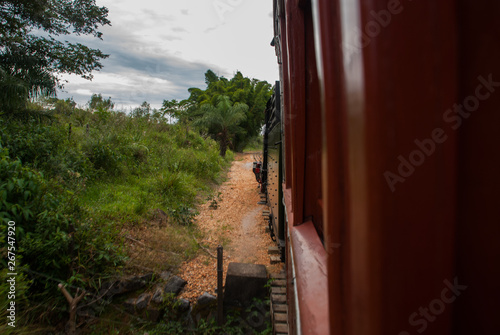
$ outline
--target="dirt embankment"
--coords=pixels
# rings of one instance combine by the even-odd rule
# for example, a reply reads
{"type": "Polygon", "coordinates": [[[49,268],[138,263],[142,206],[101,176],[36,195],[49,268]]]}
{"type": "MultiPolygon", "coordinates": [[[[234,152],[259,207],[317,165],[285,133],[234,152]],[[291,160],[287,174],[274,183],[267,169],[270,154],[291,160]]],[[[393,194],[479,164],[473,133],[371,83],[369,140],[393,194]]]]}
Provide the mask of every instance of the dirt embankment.
{"type": "Polygon", "coordinates": [[[214,198],[201,206],[196,220],[200,230],[204,233],[204,239],[198,241],[206,250],[200,250],[199,255],[190,261],[182,264],[179,270],[179,276],[188,281],[188,283],[179,297],[193,301],[204,292],[215,294],[217,285],[216,259],[209,254],[216,255],[217,245],[224,245],[224,277],[230,262],[237,262],[263,264],[267,267],[269,273],[278,273],[282,265],[271,265],[269,256],[267,252],[269,246],[274,245],[265,229],[267,222],[262,215],[265,206],[257,204],[260,200],[258,185],[252,172],[252,163],[254,159],[252,153],[237,154],[229,172],[227,180],[219,188],[214,198]]]}

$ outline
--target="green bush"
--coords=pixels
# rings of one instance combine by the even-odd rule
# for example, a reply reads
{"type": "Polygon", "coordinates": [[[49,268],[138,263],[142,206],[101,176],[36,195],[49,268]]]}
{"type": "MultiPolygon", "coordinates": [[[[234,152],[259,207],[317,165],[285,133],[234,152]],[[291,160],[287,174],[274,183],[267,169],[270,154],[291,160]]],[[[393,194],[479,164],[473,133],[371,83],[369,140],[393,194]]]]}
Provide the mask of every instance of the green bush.
{"type": "MultiPolygon", "coordinates": [[[[13,160],[9,157],[8,150],[0,146],[0,219],[5,225],[11,220],[20,223],[33,224],[34,219],[36,214],[38,198],[41,192],[42,176],[41,174],[30,169],[23,167],[19,159],[13,160]]],[[[17,231],[24,236],[24,228],[20,225],[17,231]]]]}
{"type": "Polygon", "coordinates": [[[110,175],[114,176],[119,175],[121,171],[120,166],[120,162],[122,158],[119,154],[110,144],[105,141],[98,139],[98,140],[87,143],[85,150],[88,158],[93,165],[95,170],[101,170],[110,175]]]}
{"type": "Polygon", "coordinates": [[[7,126],[0,129],[1,135],[1,142],[9,151],[10,156],[20,159],[23,164],[28,164],[33,167],[39,169],[51,170],[51,166],[50,162],[54,154],[58,152],[65,140],[66,136],[61,128],[41,124],[37,122],[31,121],[24,123],[13,122],[8,122],[7,126]]]}
{"type": "MultiPolygon", "coordinates": [[[[185,226],[193,225],[196,205],[210,190],[210,185],[219,180],[219,175],[232,159],[230,150],[225,159],[220,157],[217,143],[211,139],[206,139],[182,124],[168,124],[161,118],[133,118],[118,112],[102,110],[93,113],[77,108],[70,101],[60,102],[52,102],[52,117],[48,119],[26,117],[25,121],[1,119],[0,135],[0,234],[5,238],[6,224],[11,220],[16,222],[19,261],[23,262],[18,268],[26,301],[32,317],[57,322],[64,316],[67,305],[56,286],[61,282],[85,289],[98,288],[101,279],[119,270],[126,260],[121,231],[123,226],[146,222],[158,208],[167,213],[169,222],[185,226]]],[[[0,293],[6,288],[0,283],[0,293]]],[[[0,241],[5,246],[1,236],[0,241]]],[[[6,251],[0,248],[2,254],[6,251]]]]}
{"type": "MultiPolygon", "coordinates": [[[[38,273],[43,273],[51,278],[57,278],[64,280],[65,269],[69,264],[67,249],[69,240],[68,234],[69,218],[58,211],[64,196],[64,192],[57,192],[51,193],[50,187],[42,174],[22,165],[19,159],[13,161],[8,155],[8,150],[0,148],[0,177],[2,181],[0,188],[0,217],[3,223],[0,230],[0,235],[5,236],[7,228],[7,222],[13,220],[16,224],[16,236],[17,252],[23,259],[29,270],[38,273]]],[[[34,282],[39,284],[43,283],[47,284],[45,279],[34,282]]]]}
{"type": "MultiPolygon", "coordinates": [[[[48,299],[62,300],[61,294],[56,293],[58,282],[72,282],[76,281],[84,287],[96,276],[100,276],[108,267],[118,265],[124,259],[121,244],[116,243],[117,231],[110,224],[84,223],[74,219],[77,213],[74,193],[53,181],[45,179],[41,173],[23,165],[20,160],[10,158],[7,149],[0,147],[0,222],[0,240],[4,246],[8,221],[15,221],[17,257],[23,260],[24,267],[17,267],[17,272],[31,280],[30,297],[38,302],[48,299]]],[[[5,257],[2,257],[2,266],[6,266],[5,257]]]]}

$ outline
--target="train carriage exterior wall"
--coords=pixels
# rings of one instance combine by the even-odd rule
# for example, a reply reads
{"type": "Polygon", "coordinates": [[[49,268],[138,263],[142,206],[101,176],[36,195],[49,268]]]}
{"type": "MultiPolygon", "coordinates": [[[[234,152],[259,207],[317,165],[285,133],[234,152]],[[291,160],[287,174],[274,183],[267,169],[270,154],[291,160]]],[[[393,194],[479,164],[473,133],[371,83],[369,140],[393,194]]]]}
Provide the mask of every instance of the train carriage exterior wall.
{"type": "Polygon", "coordinates": [[[269,164],[282,173],[273,177],[273,203],[284,203],[282,240],[285,244],[290,332],[304,334],[380,335],[437,334],[499,334],[497,318],[500,311],[500,290],[497,283],[500,275],[500,27],[496,22],[500,12],[500,2],[463,0],[424,1],[396,0],[274,0],[275,35],[274,40],[280,72],[281,124],[269,138],[269,164]]]}

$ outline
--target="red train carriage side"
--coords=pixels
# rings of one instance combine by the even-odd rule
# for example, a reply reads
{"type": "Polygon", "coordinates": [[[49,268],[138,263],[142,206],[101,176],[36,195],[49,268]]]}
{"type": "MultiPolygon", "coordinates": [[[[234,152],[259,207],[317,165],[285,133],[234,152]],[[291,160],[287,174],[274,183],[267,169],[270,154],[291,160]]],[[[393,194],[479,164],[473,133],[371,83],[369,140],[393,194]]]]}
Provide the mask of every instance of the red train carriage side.
{"type": "Polygon", "coordinates": [[[491,1],[453,0],[436,1],[386,0],[274,0],[275,36],[274,40],[281,77],[281,129],[282,140],[273,142],[272,165],[281,161],[282,177],[273,177],[278,185],[273,203],[284,203],[283,228],[288,278],[289,325],[291,333],[356,335],[461,334],[497,334],[500,293],[496,283],[500,277],[500,196],[500,130],[500,27],[495,23],[500,11],[500,3],[491,1]]]}

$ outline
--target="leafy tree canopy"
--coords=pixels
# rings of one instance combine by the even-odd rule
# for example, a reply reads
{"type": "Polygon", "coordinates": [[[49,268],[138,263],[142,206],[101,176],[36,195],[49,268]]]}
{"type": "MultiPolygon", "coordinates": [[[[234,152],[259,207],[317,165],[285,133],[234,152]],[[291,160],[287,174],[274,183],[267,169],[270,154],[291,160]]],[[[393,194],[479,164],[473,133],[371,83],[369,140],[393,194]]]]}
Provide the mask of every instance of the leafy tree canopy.
{"type": "Polygon", "coordinates": [[[93,94],[89,102],[89,109],[93,111],[99,110],[103,110],[108,111],[113,109],[114,107],[114,103],[112,102],[111,97],[108,97],[108,99],[104,99],[101,94],[93,94]]]}
{"type": "Polygon", "coordinates": [[[219,96],[216,107],[211,104],[204,104],[201,108],[204,116],[195,121],[195,125],[205,127],[210,135],[219,142],[220,150],[220,155],[224,158],[228,147],[232,145],[232,141],[236,134],[244,134],[245,130],[240,125],[247,117],[248,106],[243,103],[232,103],[228,96],[219,96]]]}
{"type": "Polygon", "coordinates": [[[244,77],[241,72],[237,72],[232,79],[220,77],[211,70],[208,70],[205,74],[205,82],[208,86],[205,90],[194,88],[189,88],[190,97],[184,101],[178,102],[174,100],[169,101],[165,99],[162,110],[177,118],[182,122],[192,122],[204,117],[204,115],[207,111],[205,105],[211,106],[216,108],[221,100],[221,97],[226,97],[232,105],[238,103],[244,104],[248,107],[245,113],[245,117],[239,125],[243,131],[235,133],[232,142],[232,147],[237,150],[242,150],[244,146],[250,138],[257,136],[264,122],[264,113],[267,102],[272,94],[272,85],[265,81],[244,77]]]}
{"type": "Polygon", "coordinates": [[[66,73],[76,74],[88,79],[92,78],[91,72],[102,68],[101,60],[109,56],[99,50],[90,48],[80,43],[73,43],[56,39],[60,35],[90,35],[101,39],[102,33],[98,31],[100,26],[110,25],[107,8],[97,6],[94,0],[0,0],[0,88],[2,92],[0,96],[0,113],[5,114],[24,108],[23,104],[31,97],[43,95],[54,95],[59,82],[58,75],[66,73]]]}
{"type": "Polygon", "coordinates": [[[135,118],[150,118],[152,113],[154,111],[151,107],[149,103],[146,101],[145,101],[138,107],[137,107],[132,111],[130,115],[135,118]]]}

